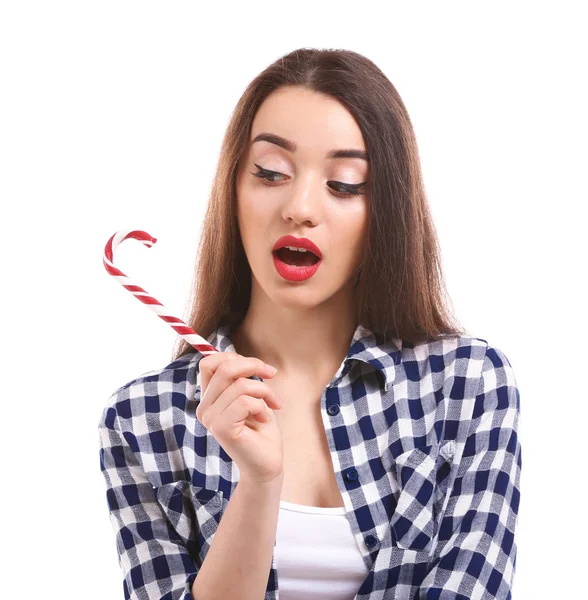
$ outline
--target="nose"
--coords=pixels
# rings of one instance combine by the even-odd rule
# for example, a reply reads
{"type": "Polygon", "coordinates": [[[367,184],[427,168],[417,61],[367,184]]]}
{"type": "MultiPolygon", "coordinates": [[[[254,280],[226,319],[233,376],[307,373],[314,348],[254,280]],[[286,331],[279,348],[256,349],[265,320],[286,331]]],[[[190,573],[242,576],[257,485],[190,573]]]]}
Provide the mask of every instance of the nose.
{"type": "Polygon", "coordinates": [[[321,208],[320,198],[321,194],[319,177],[309,173],[308,175],[297,178],[289,188],[286,194],[283,209],[283,216],[285,220],[293,220],[298,223],[315,223],[318,221],[321,208]]]}

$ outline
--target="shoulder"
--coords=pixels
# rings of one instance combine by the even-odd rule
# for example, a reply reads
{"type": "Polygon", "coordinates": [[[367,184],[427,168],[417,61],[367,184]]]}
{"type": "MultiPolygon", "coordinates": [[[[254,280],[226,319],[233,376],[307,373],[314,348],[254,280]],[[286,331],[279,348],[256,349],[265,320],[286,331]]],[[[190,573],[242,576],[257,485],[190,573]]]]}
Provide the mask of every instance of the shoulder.
{"type": "Polygon", "coordinates": [[[519,388],[512,364],[503,350],[494,345],[488,344],[486,350],[483,363],[476,395],[476,406],[478,414],[490,411],[501,410],[520,411],[520,397],[519,388]]]}
{"type": "Polygon", "coordinates": [[[108,413],[116,415],[117,420],[122,421],[132,419],[150,412],[161,412],[180,402],[184,403],[189,399],[196,386],[197,365],[202,354],[194,352],[185,355],[161,368],[147,371],[122,384],[112,392],[104,409],[101,423],[108,413]]]}
{"type": "Polygon", "coordinates": [[[418,369],[418,379],[431,375],[434,379],[465,378],[477,381],[480,376],[489,344],[485,339],[469,335],[452,335],[450,336],[443,336],[431,341],[424,341],[416,343],[404,342],[402,346],[401,359],[409,379],[416,379],[418,369]]]}
{"type": "Polygon", "coordinates": [[[462,369],[472,369],[475,364],[479,369],[479,375],[493,368],[512,369],[512,366],[504,351],[486,339],[470,335],[452,335],[439,338],[433,341],[422,342],[414,344],[404,342],[402,350],[402,361],[414,360],[419,361],[433,361],[442,359],[444,367],[454,369],[459,365],[462,369]]]}
{"type": "Polygon", "coordinates": [[[504,350],[493,342],[483,338],[467,335],[460,335],[424,344],[422,348],[414,347],[424,355],[432,366],[431,371],[443,371],[443,375],[449,395],[453,399],[460,398],[464,399],[471,398],[474,402],[473,418],[501,409],[520,411],[520,396],[517,381],[512,364],[504,350]]]}
{"type": "Polygon", "coordinates": [[[454,335],[414,344],[403,343],[401,360],[407,379],[417,381],[429,377],[443,387],[452,399],[464,398],[472,398],[496,388],[504,388],[511,398],[518,395],[517,384],[512,365],[505,352],[498,346],[484,338],[471,335],[454,335]]]}

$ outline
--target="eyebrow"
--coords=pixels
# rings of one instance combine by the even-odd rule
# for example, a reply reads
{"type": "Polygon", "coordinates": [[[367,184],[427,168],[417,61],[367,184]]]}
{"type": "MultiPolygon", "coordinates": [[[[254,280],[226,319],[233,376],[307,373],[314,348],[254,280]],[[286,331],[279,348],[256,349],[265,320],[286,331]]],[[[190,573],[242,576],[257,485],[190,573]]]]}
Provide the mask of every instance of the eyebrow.
{"type": "MultiPolygon", "coordinates": [[[[252,140],[252,144],[258,141],[266,141],[283,148],[291,152],[295,152],[297,149],[297,144],[278,135],[269,133],[260,133],[252,140]]],[[[367,153],[361,150],[355,149],[340,149],[338,150],[333,150],[327,153],[326,158],[330,159],[345,158],[361,158],[369,163],[369,159],[367,153]]]]}

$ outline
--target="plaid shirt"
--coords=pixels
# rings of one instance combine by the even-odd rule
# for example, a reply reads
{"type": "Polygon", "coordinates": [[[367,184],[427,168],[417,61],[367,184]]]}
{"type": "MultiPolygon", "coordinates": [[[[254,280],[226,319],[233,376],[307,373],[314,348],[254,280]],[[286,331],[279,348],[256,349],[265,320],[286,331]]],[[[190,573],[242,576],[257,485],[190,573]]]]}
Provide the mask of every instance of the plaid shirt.
{"type": "MultiPolygon", "coordinates": [[[[504,353],[481,338],[459,335],[413,346],[396,339],[387,343],[361,324],[356,330],[347,355],[321,398],[321,414],[339,488],[354,537],[369,571],[353,600],[511,600],[516,557],[515,533],[520,495],[521,448],[518,433],[520,399],[514,373],[504,353]]],[[[203,355],[194,351],[158,370],[148,372],[115,390],[99,421],[101,470],[106,482],[106,498],[123,574],[124,599],[193,600],[190,590],[239,479],[239,468],[194,415],[200,398],[199,361],[203,355]]],[[[235,352],[228,325],[220,325],[207,340],[219,350],[235,352]]],[[[274,552],[264,600],[278,600],[279,577],[274,552]]]]}

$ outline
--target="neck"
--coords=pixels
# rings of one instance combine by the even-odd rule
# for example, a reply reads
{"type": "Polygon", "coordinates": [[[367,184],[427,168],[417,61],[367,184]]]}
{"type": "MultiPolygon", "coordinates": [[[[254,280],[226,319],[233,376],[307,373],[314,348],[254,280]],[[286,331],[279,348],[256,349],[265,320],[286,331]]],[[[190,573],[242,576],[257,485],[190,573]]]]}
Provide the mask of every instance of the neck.
{"type": "Polygon", "coordinates": [[[234,328],[231,337],[236,352],[243,356],[253,356],[277,368],[281,377],[303,377],[307,380],[323,381],[325,376],[330,379],[347,354],[358,323],[353,302],[330,302],[307,309],[295,309],[278,306],[274,303],[254,302],[253,297],[244,320],[234,328]]]}

